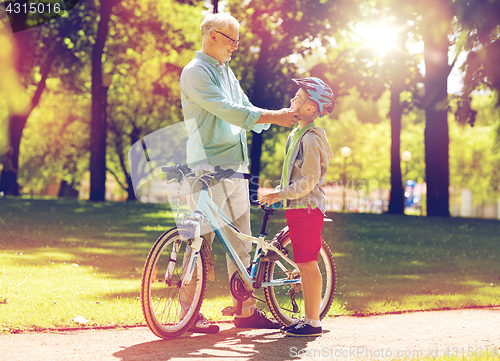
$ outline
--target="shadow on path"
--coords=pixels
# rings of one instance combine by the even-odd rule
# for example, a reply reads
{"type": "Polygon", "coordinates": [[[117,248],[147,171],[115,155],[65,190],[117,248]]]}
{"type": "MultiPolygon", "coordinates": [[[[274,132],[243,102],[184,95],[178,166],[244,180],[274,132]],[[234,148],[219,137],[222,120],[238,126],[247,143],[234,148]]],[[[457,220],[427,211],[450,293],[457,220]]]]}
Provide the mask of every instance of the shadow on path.
{"type": "Polygon", "coordinates": [[[213,359],[228,360],[232,359],[241,360],[274,360],[279,361],[291,359],[301,351],[307,348],[308,344],[314,341],[316,337],[300,338],[286,337],[278,330],[259,330],[239,329],[229,325],[222,325],[221,331],[215,335],[189,334],[173,340],[160,340],[139,344],[126,348],[113,354],[117,358],[125,361],[138,360],[183,360],[190,359],[194,360],[213,359]]]}

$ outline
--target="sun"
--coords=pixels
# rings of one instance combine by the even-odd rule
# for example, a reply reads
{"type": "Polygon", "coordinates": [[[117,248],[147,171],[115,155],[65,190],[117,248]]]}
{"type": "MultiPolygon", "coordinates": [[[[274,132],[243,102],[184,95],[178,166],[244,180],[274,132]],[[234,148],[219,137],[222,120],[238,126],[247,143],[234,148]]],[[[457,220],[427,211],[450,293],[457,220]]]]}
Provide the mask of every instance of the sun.
{"type": "Polygon", "coordinates": [[[375,50],[381,57],[385,57],[386,54],[397,47],[398,35],[399,31],[385,22],[381,22],[379,23],[364,23],[358,25],[357,33],[365,43],[365,46],[369,47],[375,50]]]}

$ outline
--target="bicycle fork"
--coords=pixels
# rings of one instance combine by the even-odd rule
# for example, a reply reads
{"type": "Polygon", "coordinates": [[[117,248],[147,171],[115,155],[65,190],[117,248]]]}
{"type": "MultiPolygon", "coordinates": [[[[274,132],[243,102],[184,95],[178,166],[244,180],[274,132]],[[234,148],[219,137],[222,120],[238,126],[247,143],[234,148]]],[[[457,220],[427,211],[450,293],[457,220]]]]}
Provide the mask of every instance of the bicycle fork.
{"type": "Polygon", "coordinates": [[[182,283],[183,287],[191,281],[196,264],[197,260],[199,256],[202,243],[201,233],[200,230],[201,227],[198,223],[195,227],[195,231],[194,238],[187,240],[187,244],[191,249],[190,258],[187,264],[187,269],[183,278],[182,283]]]}
{"type": "Polygon", "coordinates": [[[203,224],[203,218],[198,214],[189,214],[183,219],[182,224],[188,228],[186,229],[179,229],[180,239],[174,243],[166,269],[165,278],[165,283],[171,286],[172,284],[174,270],[177,262],[177,258],[181,248],[182,242],[186,242],[186,248],[184,258],[189,256],[189,260],[183,259],[182,262],[181,281],[178,285],[179,287],[183,287],[191,281],[203,243],[203,239],[201,236],[201,228],[203,224]]]}
{"type": "Polygon", "coordinates": [[[181,241],[176,241],[173,247],[167,267],[167,270],[165,276],[165,284],[171,286],[171,283],[173,278],[173,274],[176,262],[177,262],[177,256],[181,246],[181,241]]]}

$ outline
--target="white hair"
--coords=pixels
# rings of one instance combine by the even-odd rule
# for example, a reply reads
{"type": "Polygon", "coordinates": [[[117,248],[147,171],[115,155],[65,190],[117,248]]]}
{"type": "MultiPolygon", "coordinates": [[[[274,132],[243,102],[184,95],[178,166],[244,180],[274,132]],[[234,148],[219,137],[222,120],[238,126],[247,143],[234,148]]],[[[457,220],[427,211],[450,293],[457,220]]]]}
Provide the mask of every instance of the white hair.
{"type": "Polygon", "coordinates": [[[239,28],[240,24],[234,17],[227,13],[218,13],[214,14],[210,14],[206,16],[203,20],[200,27],[202,35],[204,36],[209,33],[213,30],[221,29],[230,24],[232,24],[239,28]]]}

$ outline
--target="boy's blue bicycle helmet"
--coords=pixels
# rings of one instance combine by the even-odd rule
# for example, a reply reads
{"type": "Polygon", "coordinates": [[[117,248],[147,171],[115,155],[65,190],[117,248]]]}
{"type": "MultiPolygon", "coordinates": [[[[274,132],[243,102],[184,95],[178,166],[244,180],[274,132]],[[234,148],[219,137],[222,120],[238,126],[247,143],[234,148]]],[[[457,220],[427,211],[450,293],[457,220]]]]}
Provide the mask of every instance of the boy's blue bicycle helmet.
{"type": "Polygon", "coordinates": [[[310,98],[318,104],[319,108],[320,118],[327,114],[331,113],[334,110],[336,103],[335,97],[332,90],[325,82],[318,78],[314,77],[305,77],[307,78],[292,79],[295,83],[307,93],[310,98]]]}

